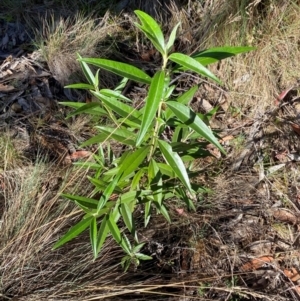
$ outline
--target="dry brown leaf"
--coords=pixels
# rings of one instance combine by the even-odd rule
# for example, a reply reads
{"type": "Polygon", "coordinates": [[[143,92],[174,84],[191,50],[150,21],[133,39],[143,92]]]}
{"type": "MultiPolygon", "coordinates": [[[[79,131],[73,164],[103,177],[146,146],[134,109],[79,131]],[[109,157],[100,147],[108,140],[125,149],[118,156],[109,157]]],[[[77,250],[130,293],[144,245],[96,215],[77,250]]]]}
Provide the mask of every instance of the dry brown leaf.
{"type": "Polygon", "coordinates": [[[299,135],[300,135],[300,126],[295,123],[290,123],[291,127],[292,127],[293,131],[299,135]]]}
{"type": "Polygon", "coordinates": [[[76,160],[88,157],[89,156],[92,154],[90,151],[86,151],[82,150],[83,151],[77,151],[71,154],[70,156],[71,160],[76,160]]]}
{"type": "Polygon", "coordinates": [[[245,264],[241,267],[241,271],[245,272],[248,271],[252,271],[257,269],[263,266],[267,263],[271,263],[274,259],[273,257],[269,256],[261,256],[263,257],[255,258],[245,264]]]}
{"type": "Polygon", "coordinates": [[[296,224],[298,223],[298,218],[292,213],[291,212],[284,209],[274,209],[271,211],[273,216],[276,220],[278,220],[282,222],[287,222],[295,225],[296,224]]]}
{"type": "Polygon", "coordinates": [[[3,92],[11,92],[16,90],[16,88],[14,86],[10,85],[5,85],[1,83],[0,84],[0,91],[3,92]]]}
{"type": "Polygon", "coordinates": [[[300,278],[300,276],[298,272],[295,268],[290,268],[292,269],[286,269],[283,271],[286,277],[287,276],[291,281],[295,282],[299,280],[300,278]]]}

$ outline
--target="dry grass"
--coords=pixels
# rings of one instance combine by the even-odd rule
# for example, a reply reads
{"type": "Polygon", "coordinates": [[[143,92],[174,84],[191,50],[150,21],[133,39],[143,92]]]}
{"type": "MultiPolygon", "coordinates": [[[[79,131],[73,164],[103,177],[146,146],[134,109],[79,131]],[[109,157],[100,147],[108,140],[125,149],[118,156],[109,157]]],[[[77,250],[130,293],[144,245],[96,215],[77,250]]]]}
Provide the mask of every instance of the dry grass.
{"type": "Polygon", "coordinates": [[[257,110],[261,110],[273,104],[274,99],[281,90],[295,83],[298,79],[299,59],[299,19],[300,7],[297,1],[284,2],[275,0],[265,1],[240,1],[229,1],[208,1],[206,7],[200,9],[200,16],[206,16],[202,20],[194,19],[196,24],[191,26],[195,41],[192,48],[196,50],[224,45],[247,45],[257,47],[256,51],[230,59],[224,60],[216,71],[230,92],[230,99],[233,106],[240,108],[244,111],[248,108],[251,116],[257,110]]]}

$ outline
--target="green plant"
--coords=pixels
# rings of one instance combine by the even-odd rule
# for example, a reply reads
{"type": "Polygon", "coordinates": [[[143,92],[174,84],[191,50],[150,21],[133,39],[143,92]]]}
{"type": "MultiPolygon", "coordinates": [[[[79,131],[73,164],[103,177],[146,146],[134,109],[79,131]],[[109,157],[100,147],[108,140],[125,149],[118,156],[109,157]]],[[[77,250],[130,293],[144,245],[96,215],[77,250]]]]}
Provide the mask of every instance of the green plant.
{"type": "Polygon", "coordinates": [[[198,174],[188,168],[194,159],[205,155],[204,144],[199,139],[204,139],[226,153],[207,124],[209,117],[194,112],[187,106],[198,88],[197,84],[178,97],[172,95],[176,86],[170,83],[174,74],[191,71],[220,83],[219,79],[204,66],[224,58],[253,49],[249,47],[232,47],[214,48],[197,53],[191,57],[181,53],[172,52],[177,30],[180,23],[173,29],[167,43],[159,26],[153,18],[141,11],[134,11],[141,22],[135,25],[143,32],[162,56],[162,65],[152,78],[142,70],[127,64],[105,59],[91,58],[83,58],[78,54],[78,58],[88,82],[70,85],[66,88],[88,89],[98,101],[89,104],[71,103],[62,103],[77,109],[71,115],[89,113],[101,116],[106,116],[112,125],[108,126],[96,126],[100,133],[83,144],[86,145],[100,143],[99,153],[94,156],[95,162],[79,163],[85,167],[95,169],[95,176],[89,178],[95,189],[94,193],[101,197],[89,198],[83,196],[63,195],[73,201],[82,209],[85,214],[82,220],[74,226],[55,244],[54,248],[57,248],[80,234],[85,229],[90,228],[90,237],[94,258],[97,257],[108,235],[111,234],[115,241],[122,247],[126,254],[121,262],[126,270],[131,263],[138,264],[140,260],[152,259],[140,252],[143,246],[138,239],[134,214],[135,209],[138,205],[143,207],[145,228],[148,224],[153,211],[162,214],[167,221],[171,221],[166,201],[178,198],[185,202],[188,210],[195,210],[193,195],[202,189],[199,185],[193,184],[191,179],[198,174]],[[142,107],[132,108],[130,100],[121,93],[128,79],[149,85],[149,90],[142,107]],[[99,69],[94,76],[87,64],[91,64],[114,73],[124,78],[116,89],[99,89],[99,69]],[[124,149],[120,156],[116,157],[111,147],[103,143],[112,139],[122,144],[124,149]],[[169,138],[163,138],[167,128],[172,128],[174,134],[169,138]],[[122,231],[118,225],[121,218],[127,230],[122,231]],[[127,238],[129,232],[134,243],[127,238]]]}

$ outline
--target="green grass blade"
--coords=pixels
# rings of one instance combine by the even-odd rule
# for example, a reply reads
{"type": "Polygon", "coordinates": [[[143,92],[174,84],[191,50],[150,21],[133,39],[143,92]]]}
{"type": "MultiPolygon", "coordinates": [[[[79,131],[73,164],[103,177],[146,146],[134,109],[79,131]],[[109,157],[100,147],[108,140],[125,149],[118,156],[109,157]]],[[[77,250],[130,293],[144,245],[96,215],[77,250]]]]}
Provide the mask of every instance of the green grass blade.
{"type": "Polygon", "coordinates": [[[138,68],[128,64],[105,59],[93,58],[82,58],[81,61],[94,65],[116,74],[122,77],[125,77],[135,81],[147,84],[151,84],[151,77],[146,74],[145,72],[138,68]]]}
{"type": "Polygon", "coordinates": [[[91,222],[94,217],[92,216],[82,220],[74,226],[57,242],[55,244],[53,247],[53,251],[54,250],[65,244],[67,242],[78,236],[81,233],[88,227],[90,226],[91,222]]]}
{"type": "Polygon", "coordinates": [[[184,105],[180,103],[172,101],[168,102],[167,103],[168,107],[172,110],[179,120],[190,127],[198,133],[204,138],[208,141],[213,144],[217,147],[225,154],[225,151],[218,141],[218,139],[216,138],[211,130],[191,109],[184,105]]]}
{"type": "Polygon", "coordinates": [[[172,168],[177,176],[188,190],[192,192],[192,190],[187,172],[185,167],[179,155],[176,153],[172,151],[172,147],[166,142],[162,140],[158,140],[159,147],[160,149],[165,159],[165,160],[172,168]]]}
{"type": "Polygon", "coordinates": [[[193,71],[199,74],[209,78],[215,81],[221,85],[221,81],[209,70],[196,60],[193,58],[184,54],[178,53],[172,53],[169,57],[170,60],[189,70],[193,71]]]}
{"type": "Polygon", "coordinates": [[[146,102],[145,109],[143,116],[141,128],[137,138],[136,145],[137,146],[138,146],[142,143],[144,138],[156,115],[159,105],[162,100],[163,94],[164,94],[165,76],[165,72],[163,71],[158,71],[154,76],[151,83],[146,102]]]}

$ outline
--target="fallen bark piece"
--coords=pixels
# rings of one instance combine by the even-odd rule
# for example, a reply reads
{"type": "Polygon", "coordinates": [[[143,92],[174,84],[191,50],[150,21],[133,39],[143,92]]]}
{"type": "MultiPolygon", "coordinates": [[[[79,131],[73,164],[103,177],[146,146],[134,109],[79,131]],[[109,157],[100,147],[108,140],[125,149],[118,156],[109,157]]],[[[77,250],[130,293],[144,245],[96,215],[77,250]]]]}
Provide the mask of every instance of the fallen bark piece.
{"type": "Polygon", "coordinates": [[[273,257],[269,256],[261,256],[263,257],[255,258],[245,264],[240,268],[241,270],[241,271],[245,272],[249,271],[253,271],[264,266],[267,263],[271,263],[274,259],[273,257]]]}

